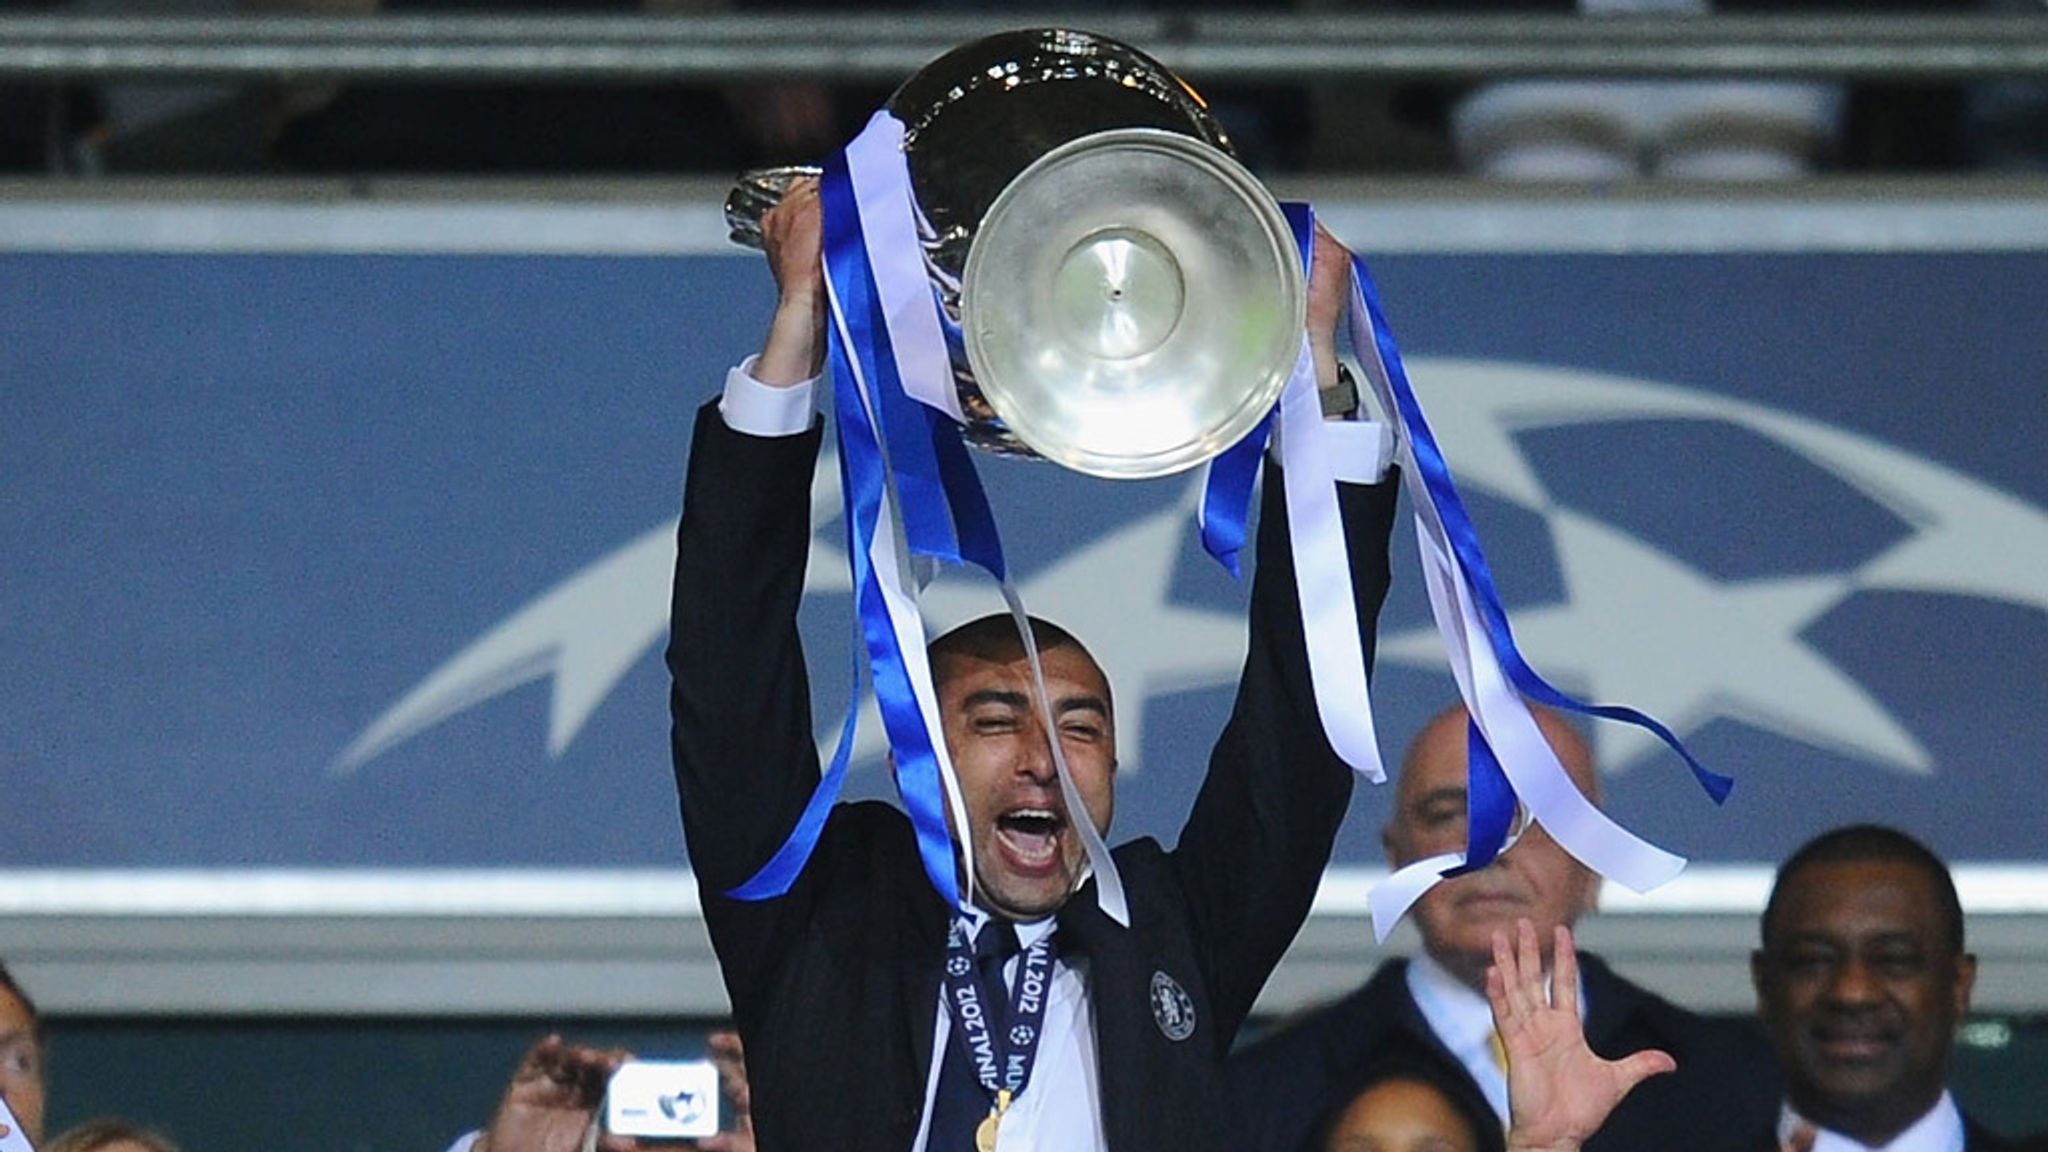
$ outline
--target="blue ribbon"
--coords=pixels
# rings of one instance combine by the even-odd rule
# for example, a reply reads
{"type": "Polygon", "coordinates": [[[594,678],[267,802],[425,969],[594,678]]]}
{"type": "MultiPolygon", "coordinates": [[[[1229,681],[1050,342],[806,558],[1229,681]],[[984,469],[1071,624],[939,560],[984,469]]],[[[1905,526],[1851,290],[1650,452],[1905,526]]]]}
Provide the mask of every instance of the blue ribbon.
{"type": "MultiPolygon", "coordinates": [[[[1206,552],[1237,580],[1242,580],[1240,555],[1247,541],[1251,494],[1270,435],[1275,413],[1269,411],[1249,433],[1210,462],[1204,490],[1201,519],[1201,541],[1206,552]]],[[[1303,202],[1284,202],[1280,205],[1294,234],[1303,263],[1304,277],[1310,273],[1314,222],[1311,208],[1303,202]]]]}
{"type": "Polygon", "coordinates": [[[1279,203],[1281,210],[1289,225],[1300,253],[1305,277],[1312,275],[1312,264],[1314,225],[1313,208],[1305,202],[1287,201],[1279,203]]]}
{"type": "Polygon", "coordinates": [[[980,568],[1000,583],[1006,579],[1006,564],[1000,538],[987,497],[957,425],[944,415],[922,404],[916,404],[929,430],[943,493],[951,510],[959,558],[980,568]]]}
{"type": "Polygon", "coordinates": [[[1524,697],[1557,709],[1636,725],[1656,735],[1684,760],[1703,789],[1717,804],[1724,802],[1733,786],[1732,779],[1706,769],[1667,727],[1645,714],[1624,706],[1587,704],[1555,688],[1534,671],[1519,652],[1474,527],[1451,478],[1450,469],[1429,428],[1407,378],[1400,355],[1381,308],[1374,283],[1363,259],[1353,256],[1353,266],[1370,319],[1375,343],[1386,372],[1413,455],[1429,497],[1437,510],[1457,562],[1473,595],[1474,603],[1509,681],[1524,697]]]}
{"type": "Polygon", "coordinates": [[[1485,868],[1500,854],[1511,830],[1517,802],[1513,786],[1476,722],[1468,718],[1467,844],[1464,864],[1440,873],[1447,878],[1485,868]]]}
{"type": "Polygon", "coordinates": [[[1251,494],[1270,433],[1273,417],[1270,411],[1243,439],[1210,461],[1205,485],[1201,519],[1201,541],[1206,552],[1236,580],[1243,580],[1240,557],[1247,540],[1251,494]]]}
{"type": "MultiPolygon", "coordinates": [[[[947,833],[938,765],[871,557],[887,482],[880,435],[870,421],[852,369],[858,356],[879,411],[887,410],[891,395],[916,408],[903,394],[888,350],[844,153],[829,160],[821,179],[827,272],[846,330],[830,324],[827,336],[843,482],[849,526],[849,555],[859,620],[883,724],[896,757],[897,785],[911,819],[928,880],[949,904],[960,904],[952,841],[947,833]]],[[[844,765],[836,754],[832,769],[821,780],[789,838],[757,875],[729,893],[739,899],[764,899],[786,892],[809,858],[843,783],[844,765]]],[[[898,423],[904,431],[890,446],[902,445],[918,474],[923,498],[917,520],[924,547],[956,555],[933,436],[906,434],[930,426],[902,411],[898,423]]],[[[860,697],[854,695],[842,737],[842,750],[849,749],[860,697]]],[[[905,511],[906,533],[910,533],[911,512],[905,511]]],[[[976,536],[978,546],[986,548],[986,536],[976,536]]]]}
{"type": "Polygon", "coordinates": [[[957,916],[949,932],[947,963],[942,976],[948,1009],[953,1021],[952,1035],[990,1100],[1006,1089],[1014,1100],[1027,1088],[1044,1031],[1044,1018],[1051,994],[1056,956],[1057,933],[1049,932],[1030,948],[1021,952],[1016,978],[1005,996],[1000,969],[992,972],[993,988],[983,985],[967,918],[957,916]]]}

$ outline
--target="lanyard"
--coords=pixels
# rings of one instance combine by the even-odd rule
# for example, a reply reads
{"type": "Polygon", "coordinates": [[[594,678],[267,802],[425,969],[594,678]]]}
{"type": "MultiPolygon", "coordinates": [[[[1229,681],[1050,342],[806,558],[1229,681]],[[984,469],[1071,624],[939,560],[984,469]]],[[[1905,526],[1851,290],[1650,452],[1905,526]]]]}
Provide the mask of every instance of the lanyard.
{"type": "MultiPolygon", "coordinates": [[[[1006,1000],[1008,1011],[1002,1019],[990,1019],[990,996],[978,974],[970,922],[964,917],[953,920],[943,981],[955,1036],[982,1086],[1000,1111],[1026,1088],[1035,1061],[1055,962],[1054,933],[1050,932],[1022,953],[1014,985],[1006,1000]]],[[[999,973],[995,989],[1002,990],[999,973]]]]}

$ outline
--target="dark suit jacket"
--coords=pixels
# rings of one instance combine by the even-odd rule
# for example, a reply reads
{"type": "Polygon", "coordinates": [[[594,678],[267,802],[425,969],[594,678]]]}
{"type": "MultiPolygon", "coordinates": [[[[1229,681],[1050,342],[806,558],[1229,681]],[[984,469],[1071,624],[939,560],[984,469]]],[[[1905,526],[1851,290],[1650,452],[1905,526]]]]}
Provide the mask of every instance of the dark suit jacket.
{"type": "Polygon", "coordinates": [[[1965,1152],[2021,1152],[2021,1145],[2001,1137],[1978,1124],[1968,1116],[1963,1116],[1965,1131],[1965,1152]]]}
{"type": "MultiPolygon", "coordinates": [[[[1676,1058],[1679,1072],[1647,1081],[1627,1097],[1586,1147],[1587,1152],[1722,1152],[1750,1146],[1757,1131],[1774,1127],[1783,1093],[1771,1051],[1760,1029],[1746,1023],[1712,1021],[1681,1009],[1618,976],[1596,956],[1580,952],[1589,1044],[1610,1060],[1648,1047],[1662,1048],[1676,1058]]],[[[1395,1042],[1418,1042],[1443,1056],[1454,1075],[1472,1083],[1415,1005],[1406,985],[1406,960],[1385,962],[1362,988],[1247,1048],[1230,1062],[1237,1147],[1262,1152],[1298,1152],[1315,1118],[1382,1046],[1395,1042]]]]}
{"type": "MultiPolygon", "coordinates": [[[[924,879],[909,822],[895,807],[874,802],[841,805],[831,814],[810,865],[786,897],[753,904],[721,895],[756,870],[788,834],[818,777],[805,667],[795,623],[809,533],[808,496],[819,434],[765,440],[731,431],[708,404],[698,419],[681,524],[670,645],[674,756],[688,847],[749,1065],[757,1135],[763,1152],[857,1148],[902,1152],[913,1144],[924,1101],[949,911],[924,879]]],[[[1128,932],[1109,922],[1086,889],[1060,915],[1063,954],[1086,956],[1108,1146],[1120,1152],[1221,1147],[1224,1057],[1252,1002],[1304,919],[1349,797],[1352,773],[1330,751],[1314,712],[1277,475],[1268,474],[1251,608],[1250,644],[1235,706],[1176,850],[1142,839],[1115,850],[1133,917],[1128,932]],[[1152,999],[1164,980],[1179,986],[1194,1009],[1193,1034],[1174,1040],[1156,1017],[1152,999]]],[[[1350,543],[1362,573],[1356,601],[1363,620],[1374,621],[1384,593],[1394,484],[1343,492],[1350,543]]]]}
{"type": "MultiPolygon", "coordinates": [[[[2028,1145],[2006,1139],[1983,1127],[1965,1113],[1963,1120],[1965,1135],[1964,1152],[2027,1152],[2028,1145]]],[[[1749,1146],[1755,1152],[1780,1152],[1775,1123],[1760,1137],[1752,1141],[1749,1146]]]]}

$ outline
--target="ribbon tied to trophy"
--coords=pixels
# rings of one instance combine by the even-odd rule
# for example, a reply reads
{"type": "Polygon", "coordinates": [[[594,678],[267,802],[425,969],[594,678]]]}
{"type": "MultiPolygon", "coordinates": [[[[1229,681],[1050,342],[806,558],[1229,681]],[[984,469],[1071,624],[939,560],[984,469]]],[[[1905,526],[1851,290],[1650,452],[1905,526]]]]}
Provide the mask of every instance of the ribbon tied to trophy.
{"type": "MultiPolygon", "coordinates": [[[[1261,457],[1279,456],[1316,708],[1333,751],[1368,780],[1384,780],[1335,486],[1354,447],[1326,424],[1303,323],[1316,226],[1307,204],[1280,205],[1230,154],[1228,138],[1190,87],[1141,51],[1072,30],[1030,30],[993,36],[947,53],[904,83],[861,133],[819,170],[829,307],[828,354],[857,619],[867,667],[928,881],[951,906],[966,909],[974,884],[972,851],[955,852],[946,817],[967,835],[963,800],[945,747],[917,597],[933,565],[974,565],[995,582],[1016,622],[1048,708],[1022,602],[1006,571],[998,528],[966,447],[1040,457],[1093,476],[1143,479],[1206,466],[1200,525],[1203,548],[1235,577],[1261,457]]],[[[1595,871],[1638,892],[1672,879],[1685,862],[1618,826],[1579,792],[1536,726],[1531,704],[1642,726],[1676,750],[1717,803],[1732,783],[1701,766],[1666,727],[1631,708],[1583,703],[1550,685],[1521,656],[1475,531],[1413,389],[1364,260],[1353,256],[1344,331],[1378,409],[1396,427],[1396,459],[1407,475],[1430,606],[1470,720],[1467,850],[1410,864],[1375,887],[1368,900],[1379,938],[1438,879],[1485,866],[1509,845],[1519,812],[1595,871]]],[[[839,794],[851,757],[861,693],[855,691],[828,767],[789,839],[733,897],[772,899],[799,875],[839,794]]],[[[759,245],[759,220],[800,169],[746,175],[726,205],[735,240],[759,245]]],[[[1075,819],[1104,913],[1129,924],[1122,883],[1102,838],[1085,816],[1075,819]]],[[[1049,747],[1068,811],[1085,813],[1056,738],[1049,747]]]]}

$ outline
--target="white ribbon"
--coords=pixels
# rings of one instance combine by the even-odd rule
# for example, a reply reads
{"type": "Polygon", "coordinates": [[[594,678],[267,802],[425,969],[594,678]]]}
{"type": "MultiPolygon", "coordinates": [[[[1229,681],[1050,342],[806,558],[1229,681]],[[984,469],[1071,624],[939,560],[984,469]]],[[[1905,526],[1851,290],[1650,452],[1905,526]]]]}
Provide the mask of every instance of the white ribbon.
{"type": "Polygon", "coordinates": [[[1278,441],[1298,595],[1315,704],[1333,750],[1358,773],[1376,784],[1385,780],[1373,715],[1351,567],[1337,495],[1336,474],[1306,337],[1281,399],[1278,441]]]}
{"type": "MultiPolygon", "coordinates": [[[[864,132],[845,148],[848,171],[855,190],[864,243],[899,374],[906,393],[962,422],[951,366],[918,239],[907,166],[902,153],[903,125],[887,112],[877,112],[864,132]]],[[[947,746],[928,659],[919,598],[921,583],[913,579],[895,510],[899,496],[885,446],[883,453],[888,484],[870,556],[940,770],[967,881],[961,900],[970,905],[975,887],[973,835],[947,746]]],[[[1031,668],[1036,695],[1071,828],[1076,829],[1097,883],[1098,906],[1119,925],[1129,926],[1128,906],[1118,870],[1075,787],[1058,738],[1038,657],[1028,631],[1028,618],[1017,590],[1006,578],[998,583],[1018,627],[1031,668]]],[[[877,407],[855,357],[856,386],[872,420],[877,407]]],[[[847,332],[836,297],[831,304],[843,337],[847,332]]]]}
{"type": "MultiPolygon", "coordinates": [[[[884,497],[877,513],[876,529],[868,550],[869,563],[883,596],[884,607],[903,658],[905,671],[927,732],[956,830],[969,827],[961,792],[945,741],[927,654],[928,641],[918,607],[918,585],[904,577],[912,568],[904,562],[906,550],[895,510],[897,494],[884,438],[877,436],[877,447],[885,472],[884,497]]],[[[857,355],[846,358],[854,377],[854,389],[863,404],[871,427],[880,427],[878,410],[857,355]]],[[[826,281],[830,314],[848,348],[852,346],[841,303],[829,276],[826,281]]],[[[962,853],[966,885],[962,893],[963,902],[970,901],[975,882],[972,851],[962,853]]]]}
{"type": "Polygon", "coordinates": [[[880,302],[904,391],[917,400],[950,416],[956,422],[965,424],[936,303],[924,265],[907,165],[903,158],[904,125],[885,111],[874,114],[867,128],[846,147],[845,153],[880,302]]]}
{"type": "MultiPolygon", "coordinates": [[[[1671,880],[1685,865],[1684,859],[1643,841],[1607,817],[1577,787],[1544,737],[1523,697],[1506,680],[1490,635],[1477,614],[1469,584],[1456,559],[1436,505],[1419,484],[1410,492],[1424,572],[1434,617],[1453,675],[1471,717],[1483,733],[1532,823],[1541,824],[1558,844],[1587,867],[1636,891],[1645,892],[1671,880]]],[[[1403,913],[1440,880],[1442,871],[1465,864],[1464,853],[1432,857],[1403,867],[1383,881],[1367,896],[1377,938],[1383,942],[1403,913]]],[[[1393,414],[1398,409],[1355,273],[1348,322],[1351,343],[1382,409],[1393,414]]],[[[1405,472],[1419,478],[1411,436],[1403,436],[1399,448],[1405,472]]]]}

